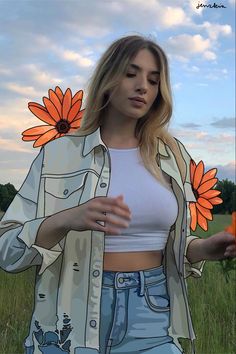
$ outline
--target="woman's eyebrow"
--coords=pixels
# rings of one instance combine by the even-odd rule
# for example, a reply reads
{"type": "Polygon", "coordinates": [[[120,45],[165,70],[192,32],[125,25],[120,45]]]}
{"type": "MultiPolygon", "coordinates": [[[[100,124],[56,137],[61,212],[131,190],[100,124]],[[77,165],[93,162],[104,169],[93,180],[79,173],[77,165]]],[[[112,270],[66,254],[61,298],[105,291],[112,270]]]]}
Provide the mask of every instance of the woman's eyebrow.
{"type": "MultiPolygon", "coordinates": [[[[141,67],[135,64],[131,63],[130,66],[133,68],[138,70],[139,71],[143,70],[141,68],[141,67]]],[[[160,74],[160,71],[150,71],[151,74],[160,74]]]]}

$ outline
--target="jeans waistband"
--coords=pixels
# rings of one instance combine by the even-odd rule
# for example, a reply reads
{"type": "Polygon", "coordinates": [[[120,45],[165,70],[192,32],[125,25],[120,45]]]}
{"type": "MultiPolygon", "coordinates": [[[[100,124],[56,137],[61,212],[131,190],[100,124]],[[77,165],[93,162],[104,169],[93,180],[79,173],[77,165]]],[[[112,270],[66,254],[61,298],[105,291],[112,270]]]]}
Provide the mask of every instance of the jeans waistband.
{"type": "Polygon", "coordinates": [[[144,293],[144,286],[149,284],[163,281],[166,277],[164,271],[164,265],[161,266],[145,270],[127,272],[113,271],[103,271],[103,286],[114,287],[112,288],[119,289],[141,287],[141,294],[144,293]]]}

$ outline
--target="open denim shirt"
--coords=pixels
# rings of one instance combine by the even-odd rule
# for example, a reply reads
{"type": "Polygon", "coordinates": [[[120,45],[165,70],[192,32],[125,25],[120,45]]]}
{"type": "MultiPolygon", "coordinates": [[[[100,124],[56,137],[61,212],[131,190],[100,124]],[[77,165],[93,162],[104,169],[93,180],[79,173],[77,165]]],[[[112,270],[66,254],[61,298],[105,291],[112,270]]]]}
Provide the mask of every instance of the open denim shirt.
{"type": "MultiPolygon", "coordinates": [[[[92,133],[84,136],[73,134],[51,141],[42,148],[33,162],[25,180],[0,223],[0,228],[11,227],[0,238],[0,267],[6,271],[16,273],[37,265],[35,289],[35,304],[28,336],[25,340],[25,347],[31,349],[33,354],[41,354],[42,347],[60,342],[61,348],[57,353],[96,354],[99,349],[99,336],[100,304],[102,284],[104,244],[104,231],[69,231],[61,241],[49,250],[35,245],[37,232],[41,224],[47,217],[59,211],[79,205],[95,197],[107,195],[110,180],[111,168],[109,152],[101,138],[100,127],[92,133]]],[[[172,187],[178,202],[178,215],[175,223],[169,233],[163,260],[170,300],[170,320],[169,335],[173,337],[175,344],[179,347],[178,337],[189,338],[192,344],[192,353],[195,353],[194,344],[195,334],[193,329],[187,295],[186,277],[191,276],[200,277],[205,261],[190,264],[186,256],[189,243],[197,237],[190,234],[190,223],[188,202],[196,200],[191,187],[190,176],[190,157],[183,145],[176,138],[186,164],[187,174],[183,184],[175,158],[171,150],[162,140],[158,139],[159,162],[160,168],[170,176],[172,187]]]]}

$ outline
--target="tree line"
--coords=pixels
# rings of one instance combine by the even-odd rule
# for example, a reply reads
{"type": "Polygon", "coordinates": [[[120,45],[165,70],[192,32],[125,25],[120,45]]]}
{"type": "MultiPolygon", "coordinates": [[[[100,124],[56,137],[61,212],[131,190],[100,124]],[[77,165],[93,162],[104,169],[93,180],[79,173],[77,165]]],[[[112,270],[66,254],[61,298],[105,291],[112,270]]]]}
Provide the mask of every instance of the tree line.
{"type": "MultiPolygon", "coordinates": [[[[230,214],[234,211],[236,210],[236,184],[231,181],[227,179],[220,181],[219,180],[217,184],[214,188],[220,191],[221,191],[220,198],[223,199],[223,203],[218,205],[214,206],[213,213],[216,214],[230,214]]],[[[0,210],[5,212],[13,199],[17,193],[17,191],[12,183],[8,183],[4,185],[0,183],[0,210]]]]}

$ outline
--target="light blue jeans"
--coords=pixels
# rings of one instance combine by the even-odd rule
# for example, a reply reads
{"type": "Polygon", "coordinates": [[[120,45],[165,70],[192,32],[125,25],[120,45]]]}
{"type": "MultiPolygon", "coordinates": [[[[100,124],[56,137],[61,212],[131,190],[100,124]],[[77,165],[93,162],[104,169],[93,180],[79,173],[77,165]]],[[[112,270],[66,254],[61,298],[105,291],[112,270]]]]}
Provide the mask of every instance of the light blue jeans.
{"type": "Polygon", "coordinates": [[[99,354],[135,354],[139,353],[148,354],[178,354],[183,353],[173,342],[173,338],[168,335],[168,328],[170,324],[170,301],[167,289],[166,276],[164,272],[164,266],[162,266],[142,271],[128,272],[123,272],[103,271],[103,278],[101,310],[100,339],[100,350],[99,354]]]}
{"type": "MultiPolygon", "coordinates": [[[[168,335],[168,328],[170,324],[170,301],[167,289],[166,278],[163,264],[162,266],[142,271],[128,272],[123,272],[103,271],[103,277],[101,307],[100,336],[100,348],[99,353],[96,349],[88,348],[77,348],[74,354],[135,354],[139,353],[148,354],[179,354],[184,353],[173,342],[173,338],[168,335]]],[[[59,345],[49,343],[48,345],[40,346],[40,351],[44,354],[56,354],[69,353],[69,351],[59,348],[59,345]]],[[[32,346],[25,349],[25,354],[34,354],[34,347],[32,346]]]]}

